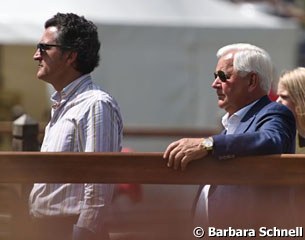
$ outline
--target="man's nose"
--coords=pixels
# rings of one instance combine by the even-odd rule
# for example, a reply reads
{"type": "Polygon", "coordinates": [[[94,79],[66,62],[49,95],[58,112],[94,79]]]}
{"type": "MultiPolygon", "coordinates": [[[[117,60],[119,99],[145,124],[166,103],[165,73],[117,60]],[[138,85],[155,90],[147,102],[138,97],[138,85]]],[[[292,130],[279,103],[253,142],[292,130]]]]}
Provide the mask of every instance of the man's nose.
{"type": "Polygon", "coordinates": [[[221,82],[218,76],[217,78],[215,78],[211,85],[213,88],[217,88],[218,87],[221,85],[221,82]]]}
{"type": "Polygon", "coordinates": [[[36,49],[35,54],[34,52],[33,59],[35,60],[39,60],[41,57],[41,53],[39,49],[36,49]]]}

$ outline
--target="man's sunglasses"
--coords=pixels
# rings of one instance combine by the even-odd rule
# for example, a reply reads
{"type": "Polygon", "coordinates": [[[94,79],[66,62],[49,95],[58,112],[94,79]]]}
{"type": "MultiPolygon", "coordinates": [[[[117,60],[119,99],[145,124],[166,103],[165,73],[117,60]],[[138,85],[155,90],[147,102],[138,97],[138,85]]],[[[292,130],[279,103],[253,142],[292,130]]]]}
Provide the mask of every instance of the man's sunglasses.
{"type": "Polygon", "coordinates": [[[55,44],[48,44],[42,43],[38,43],[37,46],[37,50],[38,48],[41,53],[44,52],[46,52],[48,50],[52,47],[57,47],[65,49],[70,49],[71,47],[64,46],[55,44]]]}
{"type": "Polygon", "coordinates": [[[214,78],[216,79],[218,76],[219,78],[222,82],[226,82],[229,77],[226,73],[220,70],[221,71],[214,72],[214,78]]]}

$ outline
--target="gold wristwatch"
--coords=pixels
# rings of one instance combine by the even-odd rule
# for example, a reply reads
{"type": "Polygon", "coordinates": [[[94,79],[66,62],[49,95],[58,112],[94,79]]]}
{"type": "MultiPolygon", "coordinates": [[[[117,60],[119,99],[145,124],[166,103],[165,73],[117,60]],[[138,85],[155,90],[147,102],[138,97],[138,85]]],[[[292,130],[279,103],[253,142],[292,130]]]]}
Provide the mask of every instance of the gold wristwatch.
{"type": "Polygon", "coordinates": [[[211,137],[207,137],[209,138],[203,138],[202,143],[201,141],[201,145],[203,148],[204,149],[207,151],[212,151],[213,149],[213,138],[211,137]]]}

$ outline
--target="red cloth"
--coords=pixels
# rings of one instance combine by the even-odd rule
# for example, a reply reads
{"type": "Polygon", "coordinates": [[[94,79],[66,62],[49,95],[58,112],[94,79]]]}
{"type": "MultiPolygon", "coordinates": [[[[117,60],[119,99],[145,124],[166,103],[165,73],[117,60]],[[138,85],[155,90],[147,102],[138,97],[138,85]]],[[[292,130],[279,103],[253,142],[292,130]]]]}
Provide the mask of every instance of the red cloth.
{"type": "Polygon", "coordinates": [[[273,101],[276,101],[278,97],[278,94],[277,96],[274,90],[271,90],[269,94],[269,98],[273,101]]]}
{"type": "MultiPolygon", "coordinates": [[[[142,188],[141,184],[134,184],[122,183],[120,184],[116,184],[115,189],[115,193],[114,198],[116,198],[120,196],[121,195],[125,195],[129,197],[131,201],[135,203],[141,201],[142,199],[142,188]]],[[[123,147],[122,152],[133,152],[133,150],[129,148],[124,148],[123,147]]]]}
{"type": "Polygon", "coordinates": [[[115,189],[116,193],[115,197],[117,197],[121,195],[127,195],[132,202],[137,203],[135,202],[140,202],[142,199],[142,188],[141,184],[117,184],[115,189]]]}

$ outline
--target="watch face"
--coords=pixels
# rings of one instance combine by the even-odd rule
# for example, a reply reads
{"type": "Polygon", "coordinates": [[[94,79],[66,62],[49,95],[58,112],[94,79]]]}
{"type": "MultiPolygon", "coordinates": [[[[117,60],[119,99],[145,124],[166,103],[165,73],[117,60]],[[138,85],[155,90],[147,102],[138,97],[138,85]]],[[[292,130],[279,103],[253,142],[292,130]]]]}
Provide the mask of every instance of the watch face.
{"type": "Polygon", "coordinates": [[[205,142],[205,146],[208,148],[213,146],[213,144],[211,140],[207,139],[205,142]]]}
{"type": "Polygon", "coordinates": [[[213,140],[209,138],[206,138],[205,140],[204,138],[203,145],[204,146],[206,150],[212,150],[213,146],[213,140]]]}

